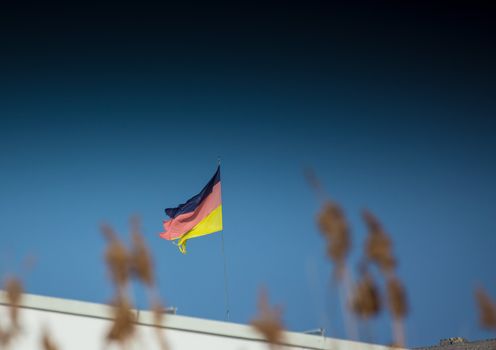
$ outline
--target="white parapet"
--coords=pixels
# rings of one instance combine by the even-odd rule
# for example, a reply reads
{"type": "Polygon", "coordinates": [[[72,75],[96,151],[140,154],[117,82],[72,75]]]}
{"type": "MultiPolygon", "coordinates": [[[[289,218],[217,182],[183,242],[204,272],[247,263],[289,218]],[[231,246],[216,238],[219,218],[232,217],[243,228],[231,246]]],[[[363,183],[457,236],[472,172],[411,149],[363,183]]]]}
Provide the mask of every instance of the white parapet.
{"type": "MultiPolygon", "coordinates": [[[[86,350],[115,349],[116,345],[106,344],[105,337],[112,322],[112,308],[107,305],[28,294],[24,294],[20,307],[21,332],[7,349],[12,350],[28,350],[41,349],[41,339],[44,329],[48,331],[61,350],[86,350]]],[[[196,349],[207,350],[268,350],[267,344],[262,336],[251,327],[247,325],[167,314],[160,326],[170,350],[192,350],[196,349]]],[[[281,348],[307,350],[315,349],[338,350],[390,350],[385,346],[293,332],[284,332],[284,342],[281,348]]],[[[137,330],[135,338],[128,348],[133,349],[161,350],[157,340],[157,328],[154,323],[153,314],[149,311],[133,310],[137,321],[137,330]]],[[[0,320],[8,319],[8,306],[4,292],[0,290],[0,320]]]]}

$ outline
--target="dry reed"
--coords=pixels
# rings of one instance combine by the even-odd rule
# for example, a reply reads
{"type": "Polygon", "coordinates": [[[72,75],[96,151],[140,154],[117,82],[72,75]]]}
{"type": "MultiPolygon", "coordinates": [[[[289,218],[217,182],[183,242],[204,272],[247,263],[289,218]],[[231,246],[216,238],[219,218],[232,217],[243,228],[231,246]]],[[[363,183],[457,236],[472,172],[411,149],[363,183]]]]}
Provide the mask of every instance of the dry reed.
{"type": "Polygon", "coordinates": [[[365,246],[366,257],[372,262],[376,264],[384,273],[390,273],[396,266],[396,261],[392,252],[392,246],[390,238],[383,229],[382,226],[375,216],[369,211],[365,210],[363,213],[363,218],[368,229],[368,234],[365,246]]]}
{"type": "Polygon", "coordinates": [[[496,304],[489,296],[483,288],[480,287],[475,290],[475,296],[479,311],[479,321],[480,325],[484,328],[489,329],[496,331],[496,304]]]}
{"type": "Polygon", "coordinates": [[[392,324],[394,341],[394,345],[401,347],[405,346],[405,336],[403,320],[407,316],[408,310],[408,305],[406,291],[401,282],[397,277],[395,272],[397,264],[393,252],[391,239],[385,231],[377,218],[369,211],[365,210],[362,216],[368,231],[367,238],[365,242],[365,259],[369,262],[376,265],[381,272],[386,283],[386,302],[392,318],[392,324]]]}
{"type": "Polygon", "coordinates": [[[339,279],[343,278],[345,269],[346,258],[350,250],[351,245],[348,225],[341,207],[335,203],[330,201],[326,201],[320,211],[317,219],[319,228],[327,243],[327,256],[335,263],[336,267],[335,276],[339,279]]]}
{"type": "Polygon", "coordinates": [[[155,299],[152,304],[152,309],[154,322],[156,339],[159,346],[161,350],[168,350],[169,346],[167,341],[163,333],[161,328],[165,317],[164,318],[165,312],[165,308],[159,300],[155,299]]]}
{"type": "Polygon", "coordinates": [[[275,307],[271,308],[268,301],[268,296],[266,290],[262,289],[259,294],[258,305],[258,317],[251,321],[251,325],[265,338],[272,348],[281,343],[283,339],[283,333],[284,327],[281,319],[282,311],[280,307],[275,307]]]}
{"type": "Polygon", "coordinates": [[[391,277],[387,282],[387,296],[389,308],[391,312],[393,318],[398,319],[402,319],[407,315],[408,309],[405,290],[401,282],[395,277],[391,277]]]}
{"type": "Polygon", "coordinates": [[[361,279],[356,283],[354,292],[351,301],[351,308],[354,313],[362,319],[368,319],[375,316],[380,312],[381,308],[381,303],[379,290],[375,282],[372,277],[368,272],[364,272],[361,279]]]}
{"type": "Polygon", "coordinates": [[[141,232],[139,219],[136,217],[131,218],[132,237],[130,249],[127,249],[124,243],[119,240],[115,232],[108,226],[103,226],[102,229],[104,235],[108,242],[105,254],[105,258],[116,293],[114,297],[113,308],[113,322],[107,334],[107,342],[118,342],[123,346],[132,339],[136,332],[136,320],[132,310],[132,304],[128,297],[127,288],[128,283],[131,278],[137,282],[143,284],[147,291],[149,304],[152,310],[154,317],[154,324],[156,331],[157,341],[161,350],[167,350],[168,346],[161,329],[164,317],[164,309],[161,304],[158,292],[155,283],[153,260],[141,232]]]}
{"type": "Polygon", "coordinates": [[[111,278],[119,293],[122,293],[126,287],[130,277],[129,266],[130,256],[125,246],[119,239],[113,229],[106,225],[102,225],[102,231],[104,236],[107,240],[108,244],[105,254],[105,260],[110,273],[111,278]]]}
{"type": "Polygon", "coordinates": [[[397,347],[403,347],[406,345],[404,325],[403,321],[408,312],[408,307],[406,293],[405,289],[400,281],[394,276],[389,276],[387,283],[387,299],[389,308],[393,321],[392,328],[393,326],[394,346],[397,347]]]}
{"type": "Polygon", "coordinates": [[[56,344],[46,328],[44,328],[43,331],[41,341],[41,343],[43,350],[59,350],[59,348],[56,344]]]}
{"type": "Polygon", "coordinates": [[[378,314],[381,310],[381,293],[371,274],[367,272],[366,267],[370,264],[376,265],[384,278],[387,290],[385,304],[389,306],[393,323],[393,336],[397,345],[404,346],[405,340],[403,325],[403,320],[408,311],[406,293],[401,283],[395,275],[396,263],[392,247],[391,239],[375,216],[370,211],[364,211],[362,216],[368,232],[364,248],[364,258],[362,262],[362,276],[355,285],[347,272],[346,259],[351,248],[351,240],[350,231],[342,209],[337,203],[327,200],[320,181],[312,170],[305,170],[305,176],[310,186],[316,193],[320,199],[326,199],[317,217],[318,226],[326,241],[326,247],[327,255],[334,264],[335,268],[335,275],[340,283],[341,291],[341,305],[348,335],[353,335],[356,328],[352,316],[348,314],[347,308],[342,305],[348,306],[354,314],[364,321],[378,314]]]}
{"type": "Polygon", "coordinates": [[[116,291],[112,305],[113,322],[105,337],[108,342],[118,342],[123,346],[133,337],[135,329],[135,320],[132,314],[132,307],[127,295],[127,287],[130,276],[130,254],[125,246],[119,239],[117,235],[110,226],[102,225],[102,232],[108,243],[105,252],[105,259],[110,275],[112,281],[115,287],[116,291]]]}
{"type": "Polygon", "coordinates": [[[318,199],[322,202],[322,206],[317,216],[317,223],[320,231],[326,242],[326,253],[329,259],[333,262],[335,267],[333,273],[334,278],[338,281],[340,300],[340,304],[348,336],[354,339],[357,337],[357,329],[353,315],[348,312],[347,306],[353,302],[348,299],[354,289],[351,277],[350,278],[346,264],[346,259],[349,254],[351,247],[351,237],[348,224],[343,211],[341,207],[327,196],[321,183],[313,169],[307,168],[304,173],[307,181],[310,186],[314,191],[318,199]]]}
{"type": "Polygon", "coordinates": [[[19,306],[21,302],[22,298],[23,289],[21,281],[15,277],[10,277],[5,280],[4,284],[4,288],[6,292],[7,299],[9,310],[8,308],[9,320],[8,325],[5,329],[0,326],[0,347],[7,347],[12,341],[20,332],[21,328],[19,321],[19,306]]]}
{"type": "Polygon", "coordinates": [[[154,286],[155,283],[153,263],[149,250],[145,243],[143,236],[140,229],[139,219],[135,217],[131,219],[132,231],[132,243],[130,261],[131,266],[130,266],[132,275],[138,280],[150,288],[154,286]]]}
{"type": "Polygon", "coordinates": [[[9,312],[11,324],[14,330],[16,331],[20,328],[19,321],[19,306],[21,301],[23,290],[22,284],[19,279],[14,277],[10,277],[5,283],[5,289],[7,293],[7,298],[9,305],[9,312]]]}
{"type": "Polygon", "coordinates": [[[106,339],[110,342],[115,341],[119,343],[124,344],[134,336],[135,330],[135,322],[136,320],[133,313],[131,309],[131,305],[129,301],[126,297],[122,295],[118,295],[112,304],[113,308],[113,322],[110,328],[107,333],[106,339]]]}

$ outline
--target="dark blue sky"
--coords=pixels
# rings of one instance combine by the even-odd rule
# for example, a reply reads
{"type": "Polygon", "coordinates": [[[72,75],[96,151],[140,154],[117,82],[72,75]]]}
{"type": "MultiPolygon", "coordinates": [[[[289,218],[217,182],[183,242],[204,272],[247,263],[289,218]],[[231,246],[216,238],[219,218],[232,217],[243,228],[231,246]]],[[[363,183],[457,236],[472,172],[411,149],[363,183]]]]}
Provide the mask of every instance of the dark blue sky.
{"type": "MultiPolygon", "coordinates": [[[[477,4],[435,2],[425,6],[413,3],[347,1],[342,3],[296,5],[284,3],[199,5],[191,2],[180,6],[117,4],[64,7],[58,3],[3,9],[1,25],[0,86],[0,274],[17,271],[28,254],[38,257],[34,270],[23,274],[27,292],[106,303],[111,294],[102,260],[104,243],[98,228],[102,222],[110,223],[126,238],[129,216],[140,213],[146,235],[154,254],[163,298],[185,315],[224,319],[223,272],[220,235],[216,234],[189,242],[189,253],[183,257],[172,244],[158,238],[165,207],[175,206],[199,191],[214,172],[218,155],[222,158],[224,225],[233,321],[247,323],[254,314],[258,287],[266,284],[273,302],[284,305],[286,326],[293,331],[325,326],[330,336],[345,337],[337,301],[337,292],[329,287],[331,268],[314,221],[319,204],[303,178],[303,169],[309,165],[317,171],[330,195],[344,206],[353,228],[354,253],[349,262],[353,267],[359,255],[365,231],[359,212],[366,207],[376,213],[392,236],[400,263],[399,272],[408,290],[411,306],[406,329],[410,346],[431,345],[446,337],[459,336],[475,339],[492,336],[479,329],[472,290],[480,282],[496,297],[496,274],[494,266],[496,192],[495,83],[494,9],[477,4]]],[[[374,341],[387,343],[391,340],[387,316],[381,316],[374,325],[374,341]]],[[[137,303],[144,308],[143,292],[136,290],[137,303]]]]}

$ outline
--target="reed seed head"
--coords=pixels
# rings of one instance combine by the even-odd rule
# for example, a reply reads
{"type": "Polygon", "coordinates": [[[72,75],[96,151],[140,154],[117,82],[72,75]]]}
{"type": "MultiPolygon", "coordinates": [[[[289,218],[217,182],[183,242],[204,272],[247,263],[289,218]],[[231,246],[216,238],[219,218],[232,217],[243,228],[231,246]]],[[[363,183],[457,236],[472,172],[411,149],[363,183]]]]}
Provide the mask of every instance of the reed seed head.
{"type": "Polygon", "coordinates": [[[120,343],[124,343],[128,340],[131,339],[134,334],[135,328],[135,318],[132,312],[130,303],[126,298],[122,296],[118,296],[112,304],[113,306],[113,323],[107,335],[107,341],[115,341],[120,343]]]}
{"type": "Polygon", "coordinates": [[[268,301],[268,296],[266,291],[262,289],[259,295],[258,306],[258,310],[259,314],[256,319],[252,320],[251,324],[257,331],[261,333],[268,342],[273,345],[278,344],[282,341],[283,331],[283,326],[281,318],[282,310],[278,307],[271,308],[268,301]]]}
{"type": "Polygon", "coordinates": [[[369,273],[364,273],[362,277],[356,285],[351,301],[351,308],[354,313],[358,316],[364,319],[367,319],[377,315],[381,309],[381,304],[380,300],[379,291],[372,277],[369,273]]]}
{"type": "Polygon", "coordinates": [[[340,277],[345,265],[345,261],[351,246],[349,230],[348,225],[343,212],[340,206],[330,201],[324,203],[317,219],[320,230],[327,242],[327,253],[330,259],[336,264],[337,270],[337,276],[340,277]]]}
{"type": "Polygon", "coordinates": [[[47,329],[45,328],[43,331],[41,342],[43,350],[56,350],[60,349],[58,347],[51,336],[50,335],[47,329]]]}
{"type": "Polygon", "coordinates": [[[129,272],[130,256],[125,246],[118,238],[113,229],[106,225],[101,228],[103,233],[108,242],[105,254],[105,259],[110,272],[111,277],[116,286],[121,289],[126,285],[129,279],[129,272]]]}
{"type": "Polygon", "coordinates": [[[496,304],[489,296],[483,288],[480,287],[475,290],[475,296],[479,311],[479,319],[480,325],[484,328],[489,329],[496,330],[496,304]]]}
{"type": "Polygon", "coordinates": [[[21,328],[19,321],[19,308],[22,297],[23,289],[21,281],[15,277],[10,277],[5,280],[4,285],[4,290],[6,291],[8,306],[8,310],[9,314],[10,322],[9,326],[5,329],[0,325],[0,347],[7,347],[10,343],[18,334],[21,328]]]}
{"type": "Polygon", "coordinates": [[[390,311],[394,319],[403,319],[407,315],[408,311],[408,306],[407,301],[406,292],[401,282],[395,277],[393,276],[388,279],[387,284],[387,297],[390,311]]]}
{"type": "Polygon", "coordinates": [[[23,290],[22,284],[20,280],[14,277],[9,277],[5,282],[5,288],[7,295],[7,299],[9,304],[9,313],[12,326],[14,330],[20,329],[19,320],[19,306],[21,301],[23,290]]]}
{"type": "Polygon", "coordinates": [[[365,254],[368,259],[379,267],[383,272],[388,273],[392,272],[396,266],[396,261],[392,252],[392,243],[387,233],[383,230],[382,226],[376,217],[368,211],[363,211],[363,217],[368,229],[368,236],[365,245],[365,254]]]}

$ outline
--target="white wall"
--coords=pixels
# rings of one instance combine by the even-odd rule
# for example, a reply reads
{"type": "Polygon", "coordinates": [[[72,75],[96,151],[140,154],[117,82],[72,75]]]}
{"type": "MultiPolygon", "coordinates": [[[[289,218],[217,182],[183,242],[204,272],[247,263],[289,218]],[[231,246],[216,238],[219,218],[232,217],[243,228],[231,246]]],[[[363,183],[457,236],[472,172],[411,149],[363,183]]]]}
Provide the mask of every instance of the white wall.
{"type": "MultiPolygon", "coordinates": [[[[53,339],[59,346],[59,350],[89,350],[118,349],[115,345],[106,347],[105,336],[112,322],[110,318],[111,310],[108,306],[97,304],[31,295],[25,295],[23,299],[20,316],[22,328],[22,333],[8,349],[13,350],[22,350],[41,349],[41,337],[44,328],[48,329],[53,339]]],[[[196,349],[207,350],[264,350],[269,349],[263,338],[251,326],[173,315],[167,315],[161,329],[168,342],[170,350],[192,350],[196,349]]],[[[285,345],[281,348],[292,350],[308,350],[319,349],[342,350],[386,350],[387,347],[376,345],[341,340],[290,332],[284,332],[285,345]]],[[[138,321],[136,339],[127,349],[161,350],[156,339],[156,329],[153,325],[153,318],[151,312],[141,311],[134,311],[138,321]]],[[[4,294],[0,290],[0,324],[5,322],[8,317],[8,308],[5,304],[4,294]]]]}

